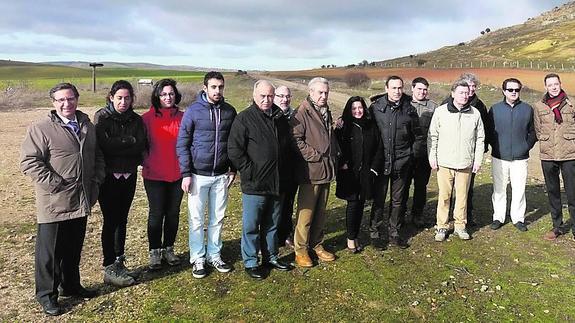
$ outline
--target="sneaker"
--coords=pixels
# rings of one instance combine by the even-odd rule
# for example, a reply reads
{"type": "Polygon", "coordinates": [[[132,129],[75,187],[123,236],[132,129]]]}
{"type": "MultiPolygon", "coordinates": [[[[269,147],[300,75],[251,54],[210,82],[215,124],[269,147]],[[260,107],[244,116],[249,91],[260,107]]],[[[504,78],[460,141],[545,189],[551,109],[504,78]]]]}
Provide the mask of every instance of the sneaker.
{"type": "Polygon", "coordinates": [[[437,229],[436,232],[435,237],[435,241],[440,242],[444,241],[446,239],[447,233],[447,229],[441,228],[442,229],[437,229]]]}
{"type": "Polygon", "coordinates": [[[162,252],[162,250],[158,248],[159,249],[153,249],[149,251],[149,268],[152,270],[157,270],[161,268],[162,252]]]}
{"type": "Polygon", "coordinates": [[[127,275],[125,271],[118,267],[116,262],[112,264],[105,267],[104,272],[104,283],[109,284],[120,287],[126,287],[135,284],[134,278],[127,275]]]}
{"type": "Polygon", "coordinates": [[[208,261],[208,264],[214,268],[219,272],[222,273],[226,273],[231,271],[232,269],[232,267],[226,263],[219,257],[215,258],[214,258],[208,261]]]}
{"type": "Polygon", "coordinates": [[[179,257],[175,255],[173,247],[173,245],[162,250],[162,259],[163,259],[171,266],[176,266],[180,264],[180,260],[179,257]]]}
{"type": "Polygon", "coordinates": [[[204,278],[207,274],[205,268],[205,259],[203,258],[197,258],[193,264],[192,269],[192,274],[194,278],[199,278],[197,279],[204,278]]]}
{"type": "Polygon", "coordinates": [[[454,234],[458,236],[461,240],[467,240],[471,239],[470,235],[468,233],[465,228],[460,228],[462,229],[456,229],[454,230],[454,234]]]}
{"type": "Polygon", "coordinates": [[[498,220],[494,220],[490,226],[491,229],[493,230],[497,230],[503,226],[503,223],[498,220]]]}
{"type": "Polygon", "coordinates": [[[528,229],[524,222],[518,222],[514,224],[514,225],[518,230],[523,232],[528,231],[528,229]]]}

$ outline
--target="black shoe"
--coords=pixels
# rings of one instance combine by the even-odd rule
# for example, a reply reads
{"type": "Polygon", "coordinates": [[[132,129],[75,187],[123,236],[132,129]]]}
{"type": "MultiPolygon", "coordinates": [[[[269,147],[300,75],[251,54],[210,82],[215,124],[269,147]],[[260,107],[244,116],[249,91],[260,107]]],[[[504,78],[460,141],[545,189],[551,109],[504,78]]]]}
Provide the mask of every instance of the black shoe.
{"type": "Polygon", "coordinates": [[[266,261],[265,265],[272,268],[282,271],[290,271],[292,268],[292,266],[288,264],[286,264],[278,260],[272,260],[267,262],[266,261]]]}
{"type": "Polygon", "coordinates": [[[498,220],[494,220],[490,226],[491,229],[493,230],[497,230],[503,226],[503,223],[498,220]]]}
{"type": "Polygon", "coordinates": [[[265,279],[264,274],[260,268],[261,267],[253,267],[251,268],[245,268],[245,271],[249,277],[250,277],[257,280],[261,280],[265,279]]]}
{"type": "Polygon", "coordinates": [[[389,244],[394,245],[402,249],[406,249],[410,246],[409,245],[404,239],[393,237],[395,238],[390,238],[389,244]]]}
{"type": "Polygon", "coordinates": [[[514,224],[514,225],[518,230],[523,232],[528,231],[528,229],[524,222],[518,222],[514,224]]]}
{"type": "Polygon", "coordinates": [[[384,251],[388,249],[388,246],[386,242],[381,239],[377,238],[379,239],[372,239],[372,244],[375,248],[381,250],[379,251],[384,251]]]}
{"type": "Polygon", "coordinates": [[[59,288],[59,296],[64,297],[76,297],[89,299],[98,296],[98,291],[93,289],[87,289],[82,286],[79,286],[78,288],[71,290],[64,290],[66,289],[59,288]]]}
{"type": "Polygon", "coordinates": [[[50,316],[57,316],[62,314],[63,312],[58,303],[54,301],[48,301],[44,303],[42,303],[43,311],[46,314],[50,316]]]}

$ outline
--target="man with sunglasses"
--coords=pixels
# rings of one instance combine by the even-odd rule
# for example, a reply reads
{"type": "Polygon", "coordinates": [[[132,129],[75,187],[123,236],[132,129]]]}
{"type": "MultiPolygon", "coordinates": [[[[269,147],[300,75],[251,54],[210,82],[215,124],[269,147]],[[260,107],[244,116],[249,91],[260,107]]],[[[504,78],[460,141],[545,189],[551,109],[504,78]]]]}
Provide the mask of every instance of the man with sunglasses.
{"type": "Polygon", "coordinates": [[[530,105],[520,100],[520,92],[523,84],[516,78],[508,78],[501,83],[504,99],[490,108],[488,115],[487,141],[491,144],[493,187],[492,201],[493,207],[493,221],[490,227],[493,231],[499,229],[505,222],[507,206],[507,183],[511,183],[512,195],[510,213],[511,221],[518,230],[527,231],[524,218],[526,209],[525,190],[527,175],[529,152],[537,140],[535,135],[533,110],[530,105]]]}

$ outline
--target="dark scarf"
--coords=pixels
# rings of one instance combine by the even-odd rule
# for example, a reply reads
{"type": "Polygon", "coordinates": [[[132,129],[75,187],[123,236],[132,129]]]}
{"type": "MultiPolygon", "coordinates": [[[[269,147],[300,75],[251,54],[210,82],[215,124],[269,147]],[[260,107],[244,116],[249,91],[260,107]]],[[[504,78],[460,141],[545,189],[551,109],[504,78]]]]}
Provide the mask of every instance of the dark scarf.
{"type": "Polygon", "coordinates": [[[562,116],[560,111],[559,108],[561,104],[566,98],[566,94],[562,89],[559,94],[555,97],[551,97],[548,92],[547,94],[546,92],[543,102],[550,108],[551,108],[554,114],[555,120],[558,124],[561,124],[563,120],[562,121],[562,116]]]}

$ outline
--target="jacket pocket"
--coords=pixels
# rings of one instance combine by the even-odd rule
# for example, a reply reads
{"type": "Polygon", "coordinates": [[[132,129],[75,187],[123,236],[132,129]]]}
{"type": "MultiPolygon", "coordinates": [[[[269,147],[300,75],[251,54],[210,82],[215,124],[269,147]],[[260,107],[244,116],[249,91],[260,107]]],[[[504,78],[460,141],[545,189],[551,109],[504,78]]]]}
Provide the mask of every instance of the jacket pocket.
{"type": "Polygon", "coordinates": [[[79,183],[74,179],[69,179],[71,180],[66,180],[66,184],[62,186],[61,190],[55,193],[50,193],[50,205],[49,207],[51,211],[56,214],[65,213],[76,211],[80,209],[80,192],[79,183]]]}

